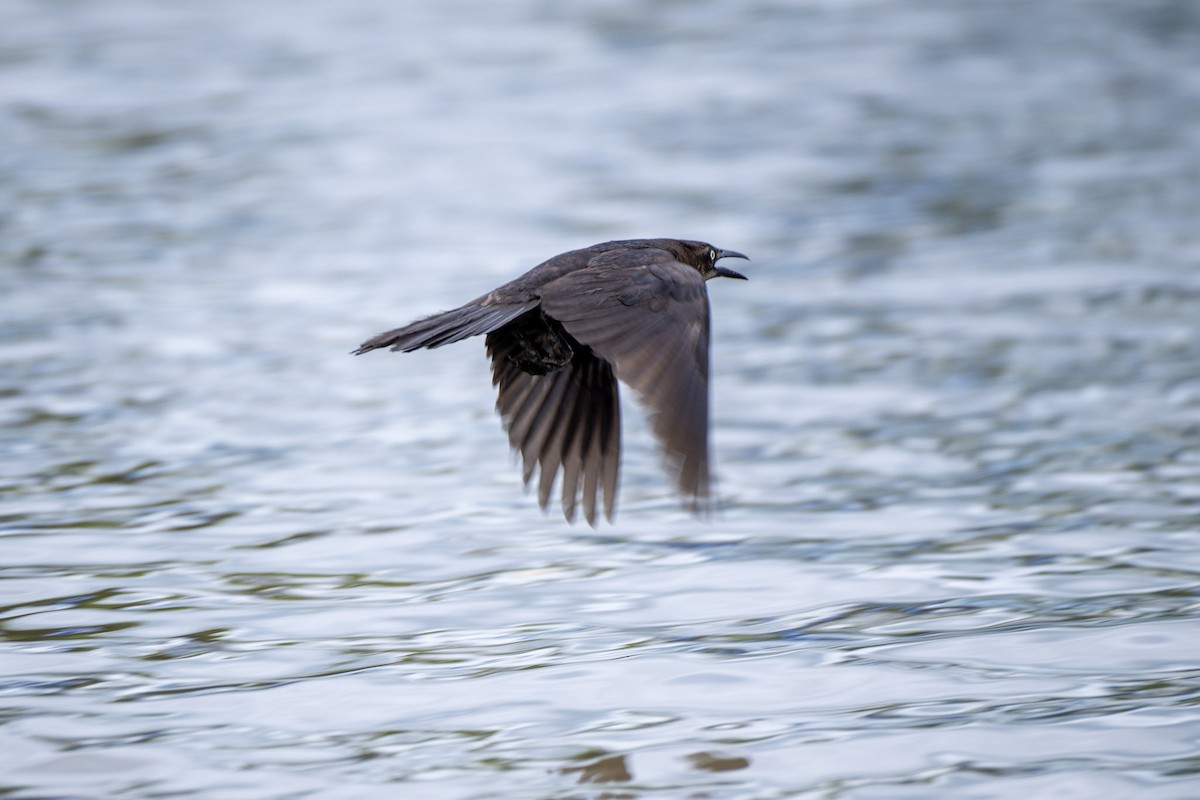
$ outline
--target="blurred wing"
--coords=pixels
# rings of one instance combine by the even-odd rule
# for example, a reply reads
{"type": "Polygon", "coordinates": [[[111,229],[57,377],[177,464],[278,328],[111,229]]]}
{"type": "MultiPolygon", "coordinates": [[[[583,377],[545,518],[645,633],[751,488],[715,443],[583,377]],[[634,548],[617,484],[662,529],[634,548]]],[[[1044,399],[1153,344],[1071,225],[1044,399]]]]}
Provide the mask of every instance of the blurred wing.
{"type": "Polygon", "coordinates": [[[542,307],[546,315],[560,322],[568,333],[614,365],[618,377],[635,389],[648,409],[653,430],[664,448],[668,468],[695,511],[706,511],[710,487],[708,456],[708,394],[709,306],[703,278],[695,269],[666,258],[655,263],[627,266],[616,264],[596,265],[564,275],[543,287],[542,307]]]}
{"type": "Polygon", "coordinates": [[[496,405],[514,450],[521,452],[525,483],[529,485],[536,467],[540,471],[538,493],[540,506],[545,510],[559,469],[563,474],[561,492],[564,515],[573,522],[582,484],[583,513],[589,524],[595,526],[598,494],[602,494],[605,515],[610,521],[614,518],[620,456],[620,424],[617,382],[610,365],[576,342],[571,363],[548,374],[534,375],[520,369],[510,356],[520,351],[520,345],[509,329],[502,328],[487,335],[486,345],[493,364],[493,383],[500,389],[496,405]]]}

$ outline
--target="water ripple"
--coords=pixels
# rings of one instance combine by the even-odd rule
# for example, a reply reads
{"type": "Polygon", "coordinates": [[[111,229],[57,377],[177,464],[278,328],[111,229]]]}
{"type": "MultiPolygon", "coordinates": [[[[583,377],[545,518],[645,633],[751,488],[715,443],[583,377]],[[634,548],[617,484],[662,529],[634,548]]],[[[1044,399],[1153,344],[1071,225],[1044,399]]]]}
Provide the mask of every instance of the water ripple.
{"type": "Polygon", "coordinates": [[[725,798],[1130,797],[1181,800],[1196,795],[1200,549],[1200,300],[1195,69],[1200,14],[1173,0],[958,3],[496,3],[158,4],[135,0],[65,6],[15,0],[0,10],[0,502],[0,743],[5,797],[268,798],[720,797],[725,798]],[[620,521],[593,531],[540,515],[507,451],[481,346],[355,360],[346,353],[369,333],[464,301],[568,247],[638,234],[699,237],[752,254],[749,283],[713,286],[713,445],[721,505],[711,521],[695,522],[676,506],[641,414],[627,408],[620,521]]]}

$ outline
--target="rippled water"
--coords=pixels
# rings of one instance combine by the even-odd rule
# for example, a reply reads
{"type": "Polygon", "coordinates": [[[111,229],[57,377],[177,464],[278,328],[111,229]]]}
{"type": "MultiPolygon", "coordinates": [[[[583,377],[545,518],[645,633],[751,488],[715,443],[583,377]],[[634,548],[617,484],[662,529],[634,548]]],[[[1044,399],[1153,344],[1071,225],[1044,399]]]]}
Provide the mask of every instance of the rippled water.
{"type": "Polygon", "coordinates": [[[180,3],[9,1],[0,6],[0,603],[0,793],[7,797],[1189,798],[1200,796],[1200,18],[1194,2],[672,2],[180,3]],[[615,526],[571,527],[524,495],[498,422],[481,343],[410,355],[347,356],[366,335],[475,296],[559,250],[643,234],[699,238],[751,254],[750,283],[713,283],[715,448],[724,512],[708,523],[687,518],[671,496],[643,421],[629,408],[622,507],[615,526]]]}

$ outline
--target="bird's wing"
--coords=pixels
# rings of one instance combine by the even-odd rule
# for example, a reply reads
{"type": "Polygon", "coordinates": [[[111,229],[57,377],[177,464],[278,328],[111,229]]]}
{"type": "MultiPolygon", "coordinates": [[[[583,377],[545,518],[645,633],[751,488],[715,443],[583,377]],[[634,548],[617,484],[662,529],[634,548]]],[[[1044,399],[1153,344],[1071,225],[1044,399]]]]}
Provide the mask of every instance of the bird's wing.
{"type": "Polygon", "coordinates": [[[529,485],[536,467],[540,472],[538,492],[540,505],[546,509],[557,473],[563,471],[561,494],[565,517],[573,522],[582,484],[583,513],[589,524],[595,526],[598,494],[602,494],[605,515],[612,521],[615,512],[620,454],[620,426],[617,384],[610,365],[583,346],[575,348],[570,364],[541,376],[522,371],[511,356],[523,349],[510,326],[487,334],[486,345],[493,364],[493,383],[499,387],[497,407],[513,448],[522,454],[525,483],[529,485]]]}
{"type": "Polygon", "coordinates": [[[704,280],[694,268],[678,263],[663,252],[663,258],[624,266],[620,262],[598,263],[555,279],[543,287],[542,307],[546,315],[558,321],[569,334],[615,366],[617,376],[636,390],[649,412],[653,431],[664,448],[668,467],[696,511],[706,510],[709,493],[708,436],[708,398],[709,306],[704,280]]]}

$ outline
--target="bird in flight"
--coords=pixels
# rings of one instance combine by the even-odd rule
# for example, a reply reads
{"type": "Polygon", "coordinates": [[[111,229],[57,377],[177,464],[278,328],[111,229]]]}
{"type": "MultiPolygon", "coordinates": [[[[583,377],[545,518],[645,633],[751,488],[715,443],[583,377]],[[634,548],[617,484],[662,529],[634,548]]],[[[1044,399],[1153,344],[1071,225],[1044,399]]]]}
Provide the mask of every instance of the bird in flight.
{"type": "Polygon", "coordinates": [[[707,512],[710,500],[708,416],[709,306],[705,282],[715,276],[746,280],[745,275],[718,265],[719,259],[748,257],[695,240],[640,239],[608,242],[556,255],[523,275],[462,306],[374,336],[353,352],[357,355],[381,348],[409,352],[422,348],[435,348],[483,333],[492,364],[493,384],[498,387],[497,409],[514,450],[520,452],[527,487],[537,471],[540,507],[547,509],[557,474],[562,473],[561,498],[565,518],[573,523],[579,504],[588,523],[595,526],[599,499],[610,523],[615,513],[621,442],[617,378],[634,389],[649,414],[652,430],[664,450],[666,468],[692,512],[707,512]]]}

